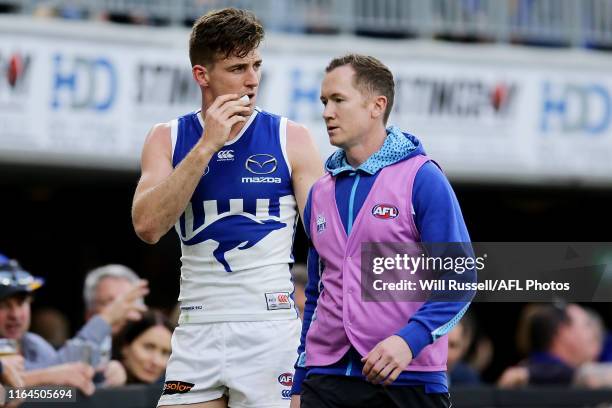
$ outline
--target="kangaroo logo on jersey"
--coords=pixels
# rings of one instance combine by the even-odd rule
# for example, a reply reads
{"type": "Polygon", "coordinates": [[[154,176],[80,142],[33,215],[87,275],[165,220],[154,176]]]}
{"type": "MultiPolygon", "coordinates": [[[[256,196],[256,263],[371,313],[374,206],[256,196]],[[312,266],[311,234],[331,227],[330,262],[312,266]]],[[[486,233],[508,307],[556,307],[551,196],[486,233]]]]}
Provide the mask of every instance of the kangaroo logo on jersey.
{"type": "Polygon", "coordinates": [[[233,272],[225,258],[225,253],[235,248],[242,250],[251,248],[273,231],[284,228],[286,224],[273,219],[259,220],[240,214],[233,214],[218,219],[200,231],[188,241],[182,238],[184,245],[193,245],[201,243],[207,240],[212,240],[218,242],[218,247],[213,251],[213,255],[217,261],[223,265],[226,272],[233,272]]]}
{"type": "Polygon", "coordinates": [[[399,210],[395,206],[388,204],[379,204],[374,206],[372,210],[372,215],[377,218],[382,219],[391,219],[396,218],[399,214],[399,210]]]}
{"type": "Polygon", "coordinates": [[[245,165],[246,169],[253,174],[262,175],[273,173],[277,168],[278,164],[277,160],[273,155],[267,154],[256,154],[251,156],[246,160],[245,165]]]}

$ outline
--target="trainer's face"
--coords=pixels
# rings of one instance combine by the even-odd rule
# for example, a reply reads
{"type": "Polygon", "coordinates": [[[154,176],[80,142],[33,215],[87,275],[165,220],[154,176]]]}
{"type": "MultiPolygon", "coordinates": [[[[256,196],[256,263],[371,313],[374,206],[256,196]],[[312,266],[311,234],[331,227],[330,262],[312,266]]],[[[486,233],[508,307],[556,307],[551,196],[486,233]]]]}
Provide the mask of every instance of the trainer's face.
{"type": "Polygon", "coordinates": [[[325,121],[330,142],[333,145],[347,150],[362,143],[374,124],[372,116],[373,102],[372,98],[362,94],[362,92],[353,85],[355,71],[349,64],[334,69],[325,75],[321,89],[321,100],[324,106],[323,117],[325,121]]]}
{"type": "Polygon", "coordinates": [[[30,306],[31,302],[31,296],[24,296],[23,294],[19,294],[0,300],[0,338],[4,338],[20,340],[30,327],[31,310],[30,306]]]}
{"type": "Polygon", "coordinates": [[[161,377],[166,367],[170,355],[171,337],[171,332],[164,326],[159,325],[153,326],[146,330],[139,336],[135,338],[133,342],[122,349],[123,360],[122,362],[131,376],[139,382],[148,383],[152,383],[161,377]]]}
{"type": "Polygon", "coordinates": [[[205,81],[200,83],[205,89],[209,91],[211,104],[218,96],[228,94],[237,94],[241,97],[246,94],[250,99],[249,106],[250,110],[247,115],[250,115],[256,103],[257,90],[261,79],[261,71],[262,59],[258,50],[256,48],[244,57],[231,56],[228,58],[218,58],[214,64],[206,69],[204,77],[205,81]]]}

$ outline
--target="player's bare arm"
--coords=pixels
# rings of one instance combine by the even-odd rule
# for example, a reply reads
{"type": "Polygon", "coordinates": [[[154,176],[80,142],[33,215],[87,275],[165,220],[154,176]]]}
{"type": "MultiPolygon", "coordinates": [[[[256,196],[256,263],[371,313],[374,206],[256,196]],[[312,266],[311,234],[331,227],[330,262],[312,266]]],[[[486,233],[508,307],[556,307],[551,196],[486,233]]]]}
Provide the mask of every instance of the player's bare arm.
{"type": "Polygon", "coordinates": [[[323,176],[323,167],[319,153],[309,132],[304,126],[289,121],[287,127],[287,153],[290,164],[292,168],[292,183],[301,219],[303,220],[303,213],[310,189],[316,180],[323,176]]]}
{"type": "Polygon", "coordinates": [[[204,119],[206,129],[198,142],[181,163],[174,170],[172,164],[170,125],[166,123],[154,126],[146,139],[142,153],[141,168],[142,174],[134,195],[132,211],[133,225],[138,236],[147,243],[154,244],[170,230],[186,207],[211,158],[229,139],[233,127],[246,121],[247,117],[239,115],[249,110],[244,101],[238,100],[239,94],[220,95],[207,110],[204,119]]]}

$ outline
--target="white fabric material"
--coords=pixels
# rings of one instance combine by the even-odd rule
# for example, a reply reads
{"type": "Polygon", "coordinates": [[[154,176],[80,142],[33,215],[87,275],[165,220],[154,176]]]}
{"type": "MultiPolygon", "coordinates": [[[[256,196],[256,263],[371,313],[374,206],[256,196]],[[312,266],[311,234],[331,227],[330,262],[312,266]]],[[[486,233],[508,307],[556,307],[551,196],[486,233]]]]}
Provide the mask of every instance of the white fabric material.
{"type": "Polygon", "coordinates": [[[158,406],[178,404],[192,404],[215,400],[227,394],[229,406],[233,408],[288,408],[290,401],[289,392],[291,387],[286,380],[292,377],[302,322],[298,319],[282,321],[234,322],[187,325],[177,327],[172,337],[172,354],[166,370],[166,381],[180,381],[194,384],[192,389],[186,393],[161,396],[158,406]]]}

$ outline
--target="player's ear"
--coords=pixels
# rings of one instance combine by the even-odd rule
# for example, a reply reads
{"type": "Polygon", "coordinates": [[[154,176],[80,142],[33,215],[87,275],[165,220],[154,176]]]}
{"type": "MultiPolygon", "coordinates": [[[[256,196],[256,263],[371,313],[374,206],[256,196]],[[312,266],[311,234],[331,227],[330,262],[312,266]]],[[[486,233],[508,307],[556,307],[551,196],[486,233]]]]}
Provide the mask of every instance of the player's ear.
{"type": "Polygon", "coordinates": [[[387,97],[382,95],[380,95],[375,97],[373,101],[372,118],[376,118],[375,119],[383,117],[385,113],[388,101],[387,102],[387,97]]]}
{"type": "Polygon", "coordinates": [[[210,82],[208,70],[204,65],[194,65],[192,68],[192,73],[195,80],[201,87],[205,87],[209,85],[209,80],[210,82]]]}

